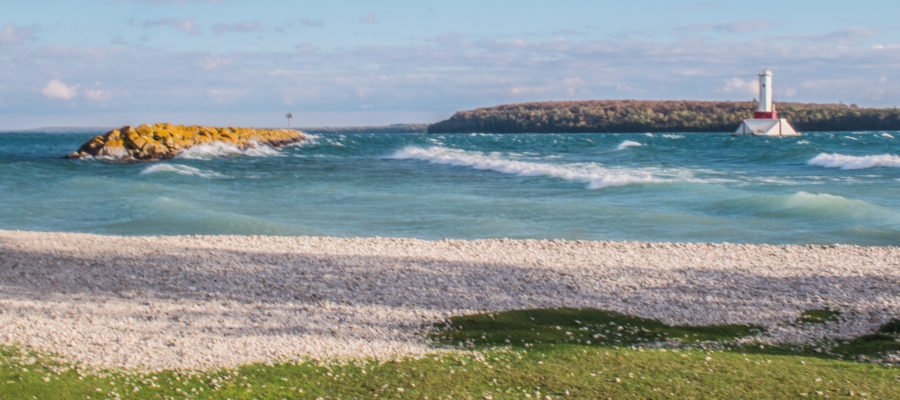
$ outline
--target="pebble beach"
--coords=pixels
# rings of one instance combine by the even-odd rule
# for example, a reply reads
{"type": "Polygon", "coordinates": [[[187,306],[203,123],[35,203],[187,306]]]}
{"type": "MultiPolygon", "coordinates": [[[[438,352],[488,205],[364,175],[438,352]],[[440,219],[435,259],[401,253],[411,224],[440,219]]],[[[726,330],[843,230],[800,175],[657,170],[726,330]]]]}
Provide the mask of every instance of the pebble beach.
{"type": "Polygon", "coordinates": [[[424,240],[404,238],[351,238],[291,236],[121,236],[0,230],[0,344],[17,345],[58,354],[75,362],[97,367],[205,369],[284,359],[322,359],[364,357],[382,359],[434,352],[426,338],[427,328],[447,317],[467,313],[548,307],[590,307],[661,320],[668,324],[756,324],[766,328],[766,334],[753,340],[776,343],[803,343],[865,335],[892,318],[900,318],[900,246],[720,244],[488,239],[482,240],[424,240]],[[809,327],[794,322],[804,310],[824,308],[841,311],[841,320],[809,327]]]}

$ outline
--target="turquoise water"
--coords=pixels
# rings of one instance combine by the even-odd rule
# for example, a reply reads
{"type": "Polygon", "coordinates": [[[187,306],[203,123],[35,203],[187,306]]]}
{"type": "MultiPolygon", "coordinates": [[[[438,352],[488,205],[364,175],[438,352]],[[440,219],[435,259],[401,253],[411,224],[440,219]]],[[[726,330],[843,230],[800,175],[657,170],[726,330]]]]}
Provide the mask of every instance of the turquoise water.
{"type": "Polygon", "coordinates": [[[0,132],[0,229],[85,232],[109,234],[255,234],[412,237],[423,238],[549,238],[696,242],[900,244],[900,132],[844,132],[810,133],[798,138],[732,137],[726,134],[470,134],[442,135],[381,134],[319,135],[301,144],[277,150],[267,148],[246,152],[224,146],[195,149],[175,159],[153,163],[121,163],[99,160],[61,160],[94,134],[74,133],[0,132]]]}

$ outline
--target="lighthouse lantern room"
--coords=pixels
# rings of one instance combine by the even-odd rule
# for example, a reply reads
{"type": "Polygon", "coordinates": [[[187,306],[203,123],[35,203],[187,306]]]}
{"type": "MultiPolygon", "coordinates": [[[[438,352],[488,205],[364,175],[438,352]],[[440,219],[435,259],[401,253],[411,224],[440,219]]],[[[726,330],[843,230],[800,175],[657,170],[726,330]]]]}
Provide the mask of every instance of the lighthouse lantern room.
{"type": "Polygon", "coordinates": [[[792,126],[783,118],[778,118],[773,101],[772,80],[773,74],[771,70],[765,70],[759,73],[759,106],[752,119],[745,119],[737,129],[733,135],[785,136],[799,136],[800,134],[794,130],[792,126]]]}

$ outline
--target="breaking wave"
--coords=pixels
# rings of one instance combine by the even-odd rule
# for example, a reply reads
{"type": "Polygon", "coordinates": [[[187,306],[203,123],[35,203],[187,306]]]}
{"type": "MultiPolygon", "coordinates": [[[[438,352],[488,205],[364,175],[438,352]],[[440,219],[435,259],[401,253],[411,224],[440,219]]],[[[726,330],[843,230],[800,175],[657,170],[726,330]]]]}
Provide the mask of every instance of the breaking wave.
{"type": "Polygon", "coordinates": [[[616,150],[622,150],[631,147],[635,147],[642,146],[642,144],[638,142],[627,140],[626,140],[622,142],[617,146],[616,150]]]}
{"type": "Polygon", "coordinates": [[[605,168],[592,163],[576,164],[550,164],[527,161],[522,161],[505,158],[499,153],[485,153],[474,151],[468,151],[437,146],[425,148],[414,146],[408,146],[395,152],[387,158],[400,160],[415,159],[437,164],[467,167],[479,170],[489,170],[502,173],[523,176],[545,176],[586,183],[589,189],[596,189],[642,183],[667,182],[671,180],[655,177],[650,172],[634,169],[615,169],[605,168]]]}
{"type": "Polygon", "coordinates": [[[178,153],[176,158],[189,159],[207,159],[220,157],[248,156],[253,157],[264,157],[280,155],[279,151],[269,146],[260,144],[255,144],[250,147],[243,149],[231,144],[220,142],[197,145],[183,150],[178,153]]]}
{"type": "Polygon", "coordinates": [[[832,154],[826,153],[821,153],[807,162],[807,164],[829,168],[839,168],[845,170],[850,170],[874,168],[879,167],[896,168],[900,168],[900,156],[889,154],[858,156],[845,155],[836,153],[832,154]]]}
{"type": "Polygon", "coordinates": [[[895,210],[861,200],[851,199],[837,195],[822,193],[810,193],[801,191],[791,195],[778,197],[772,202],[772,206],[779,208],[783,212],[791,215],[806,216],[811,218],[842,219],[854,220],[863,219],[876,220],[882,223],[897,224],[900,220],[900,214],[895,210]]]}
{"type": "Polygon", "coordinates": [[[161,173],[172,173],[180,175],[205,177],[206,178],[222,177],[223,175],[217,173],[179,164],[156,164],[145,168],[140,173],[140,175],[147,175],[161,173]]]}

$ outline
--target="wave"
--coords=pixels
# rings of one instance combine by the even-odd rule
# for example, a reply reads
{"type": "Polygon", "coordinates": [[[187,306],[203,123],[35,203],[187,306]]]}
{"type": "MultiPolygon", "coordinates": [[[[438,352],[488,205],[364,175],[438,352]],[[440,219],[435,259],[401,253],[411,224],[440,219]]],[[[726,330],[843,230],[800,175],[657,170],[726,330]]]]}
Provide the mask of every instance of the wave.
{"type": "Polygon", "coordinates": [[[616,150],[621,150],[625,149],[629,147],[635,147],[642,146],[642,144],[638,142],[627,140],[626,140],[622,142],[617,146],[616,150]]]}
{"type": "Polygon", "coordinates": [[[759,194],[746,197],[726,200],[720,202],[716,205],[730,213],[737,212],[766,217],[786,218],[810,220],[814,220],[818,223],[849,225],[854,226],[859,225],[863,220],[882,226],[889,226],[900,227],[900,211],[862,200],[852,199],[837,195],[825,193],[811,193],[803,191],[799,191],[791,194],[765,195],[759,194]]]}
{"type": "Polygon", "coordinates": [[[207,159],[219,157],[247,156],[254,157],[264,157],[280,155],[279,151],[269,146],[260,144],[253,143],[250,147],[243,149],[231,144],[220,142],[213,142],[215,143],[202,144],[190,147],[179,152],[175,158],[190,159],[207,159]]]}
{"type": "Polygon", "coordinates": [[[879,167],[900,168],[900,156],[889,154],[858,156],[845,155],[836,153],[832,154],[826,153],[821,153],[807,162],[807,164],[829,168],[839,168],[845,170],[850,170],[874,168],[879,167]]]}
{"type": "Polygon", "coordinates": [[[860,200],[851,199],[837,195],[822,193],[810,193],[801,191],[792,195],[786,196],[775,202],[782,210],[791,213],[816,218],[846,218],[852,220],[857,220],[861,218],[892,224],[900,223],[900,214],[895,210],[860,200]]]}
{"type": "Polygon", "coordinates": [[[414,146],[408,146],[395,152],[387,158],[401,160],[413,159],[425,161],[436,164],[458,166],[522,176],[544,176],[558,178],[566,180],[587,183],[589,189],[597,189],[643,183],[670,182],[671,179],[655,177],[651,172],[633,169],[615,169],[605,168],[592,163],[586,164],[550,164],[527,161],[512,160],[505,158],[499,153],[485,153],[474,151],[468,151],[437,146],[425,148],[414,146]]]}
{"type": "Polygon", "coordinates": [[[323,135],[312,134],[304,134],[304,139],[302,140],[291,143],[284,146],[288,148],[293,147],[298,148],[309,147],[313,146],[318,145],[323,138],[323,135]]]}
{"type": "Polygon", "coordinates": [[[880,134],[882,135],[881,136],[892,139],[894,138],[894,136],[888,133],[884,132],[880,134]]]}
{"type": "Polygon", "coordinates": [[[671,139],[684,139],[685,137],[684,135],[676,134],[664,134],[662,135],[664,138],[671,139]]]}
{"type": "Polygon", "coordinates": [[[171,173],[189,176],[198,176],[208,178],[223,177],[223,175],[217,173],[179,164],[155,164],[143,169],[140,173],[140,175],[147,175],[159,173],[171,173]]]}

